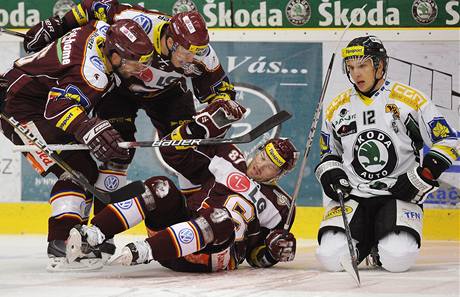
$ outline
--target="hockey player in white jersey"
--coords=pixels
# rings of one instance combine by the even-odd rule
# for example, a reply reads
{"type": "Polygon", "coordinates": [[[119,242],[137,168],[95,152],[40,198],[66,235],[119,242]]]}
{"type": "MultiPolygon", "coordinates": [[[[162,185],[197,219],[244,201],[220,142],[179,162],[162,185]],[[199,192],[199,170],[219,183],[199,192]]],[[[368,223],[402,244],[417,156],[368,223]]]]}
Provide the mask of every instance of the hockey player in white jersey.
{"type": "Polygon", "coordinates": [[[374,36],[354,38],[342,52],[344,70],[353,86],[324,105],[322,127],[320,140],[321,160],[315,171],[326,195],[333,200],[328,204],[318,234],[319,246],[316,252],[317,258],[327,271],[343,271],[340,261],[343,255],[349,253],[336,191],[339,187],[345,195],[345,205],[353,242],[358,253],[358,263],[371,253],[376,263],[392,273],[406,271],[414,264],[421,245],[423,218],[423,203],[429,194],[438,188],[437,178],[460,156],[456,148],[457,134],[426,95],[410,86],[386,79],[388,63],[388,57],[382,42],[374,36]],[[422,157],[420,151],[424,144],[430,147],[429,153],[422,157]]]}

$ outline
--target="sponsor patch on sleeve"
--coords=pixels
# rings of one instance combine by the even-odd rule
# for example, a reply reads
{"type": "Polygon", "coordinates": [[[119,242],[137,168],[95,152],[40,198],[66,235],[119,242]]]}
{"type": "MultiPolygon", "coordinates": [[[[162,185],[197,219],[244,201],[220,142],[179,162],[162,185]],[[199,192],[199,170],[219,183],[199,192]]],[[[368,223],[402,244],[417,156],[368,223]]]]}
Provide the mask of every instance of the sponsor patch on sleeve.
{"type": "Polygon", "coordinates": [[[443,139],[447,138],[454,139],[456,138],[456,134],[452,128],[451,129],[445,118],[441,117],[436,117],[428,123],[430,130],[430,134],[431,140],[435,143],[442,140],[443,139]]]}
{"type": "Polygon", "coordinates": [[[330,145],[330,135],[324,132],[321,132],[320,139],[320,152],[321,156],[331,152],[330,145]]]}

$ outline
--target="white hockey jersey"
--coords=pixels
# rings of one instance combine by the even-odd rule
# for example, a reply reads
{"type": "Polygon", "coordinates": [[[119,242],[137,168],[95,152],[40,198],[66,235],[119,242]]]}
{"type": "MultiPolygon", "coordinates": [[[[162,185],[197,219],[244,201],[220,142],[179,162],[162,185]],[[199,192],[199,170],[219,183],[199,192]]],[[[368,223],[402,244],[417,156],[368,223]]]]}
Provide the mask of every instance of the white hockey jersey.
{"type": "Polygon", "coordinates": [[[353,189],[351,194],[362,197],[368,197],[391,194],[386,190],[396,182],[397,177],[420,163],[421,150],[424,144],[430,147],[430,153],[434,154],[441,160],[449,165],[460,156],[456,149],[457,137],[456,131],[451,127],[432,102],[422,92],[401,83],[387,80],[379,90],[370,98],[359,93],[353,88],[346,90],[324,106],[323,113],[322,129],[320,138],[321,158],[331,154],[339,156],[343,159],[343,166],[353,189]]]}

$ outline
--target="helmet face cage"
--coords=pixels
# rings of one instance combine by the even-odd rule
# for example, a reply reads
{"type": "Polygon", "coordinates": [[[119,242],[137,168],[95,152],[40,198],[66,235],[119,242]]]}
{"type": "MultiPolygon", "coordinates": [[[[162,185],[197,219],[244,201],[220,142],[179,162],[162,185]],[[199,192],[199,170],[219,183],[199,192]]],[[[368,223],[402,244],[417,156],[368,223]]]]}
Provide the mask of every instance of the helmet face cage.
{"type": "Polygon", "coordinates": [[[377,70],[379,66],[380,61],[384,62],[383,63],[383,74],[387,73],[388,62],[389,58],[383,45],[381,41],[377,37],[373,36],[367,36],[363,37],[359,37],[354,39],[349,43],[347,47],[342,49],[342,54],[343,62],[342,64],[343,72],[347,74],[347,75],[350,80],[349,72],[347,67],[346,62],[351,60],[355,61],[360,64],[366,62],[370,57],[372,60],[374,69],[377,70]]]}

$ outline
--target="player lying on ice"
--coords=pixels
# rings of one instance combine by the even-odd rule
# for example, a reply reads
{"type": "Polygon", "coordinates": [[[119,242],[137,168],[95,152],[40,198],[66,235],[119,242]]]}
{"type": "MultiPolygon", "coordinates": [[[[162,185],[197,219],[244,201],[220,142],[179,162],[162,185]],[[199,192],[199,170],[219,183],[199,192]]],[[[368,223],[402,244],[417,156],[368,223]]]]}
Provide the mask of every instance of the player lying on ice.
{"type": "MultiPolygon", "coordinates": [[[[146,240],[130,243],[123,248],[120,255],[111,262],[127,265],[135,265],[156,260],[164,266],[177,271],[198,272],[208,272],[234,269],[246,259],[250,265],[257,267],[269,267],[280,261],[289,261],[294,260],[296,241],[292,233],[282,238],[282,231],[290,206],[290,197],[276,184],[277,180],[294,167],[299,153],[288,139],[275,138],[268,141],[262,146],[248,165],[244,156],[236,146],[229,144],[212,146],[188,147],[162,147],[162,153],[167,163],[195,184],[201,184],[201,188],[185,197],[168,177],[154,176],[145,181],[146,191],[142,196],[133,198],[124,202],[107,206],[93,218],[90,226],[78,225],[71,231],[67,243],[67,257],[70,262],[90,252],[96,252],[104,240],[124,231],[144,221],[149,230],[149,236],[146,240]]],[[[232,122],[241,118],[246,109],[233,101],[217,100],[195,115],[193,121],[178,127],[166,138],[173,139],[212,138],[224,135],[232,122]]]]}
{"type": "Polygon", "coordinates": [[[419,91],[402,83],[386,79],[388,57],[382,42],[373,35],[353,39],[342,51],[344,69],[353,87],[342,93],[324,106],[321,140],[321,162],[316,169],[316,175],[326,193],[332,200],[328,206],[318,234],[320,245],[316,253],[318,259],[328,271],[342,271],[341,258],[348,252],[342,217],[337,212],[339,198],[336,189],[340,188],[346,195],[345,204],[352,237],[360,262],[371,254],[376,264],[391,272],[407,271],[414,263],[421,245],[423,218],[423,203],[429,194],[435,191],[439,185],[436,179],[460,156],[455,147],[457,141],[456,132],[437,109],[432,101],[419,91]],[[420,163],[420,151],[425,143],[430,149],[420,163]]]}

